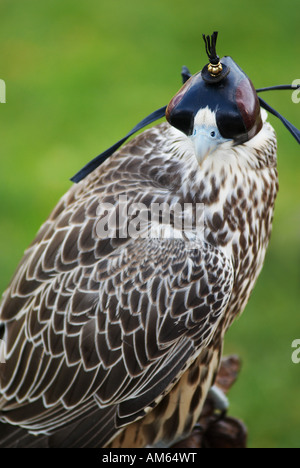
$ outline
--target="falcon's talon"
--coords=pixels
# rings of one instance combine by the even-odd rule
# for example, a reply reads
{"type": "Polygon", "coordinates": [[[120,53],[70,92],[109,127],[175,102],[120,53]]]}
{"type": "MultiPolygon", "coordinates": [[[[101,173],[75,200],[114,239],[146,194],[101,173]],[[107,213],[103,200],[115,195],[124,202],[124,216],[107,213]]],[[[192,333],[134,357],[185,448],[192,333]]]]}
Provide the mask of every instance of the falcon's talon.
{"type": "Polygon", "coordinates": [[[214,419],[213,424],[217,423],[222,420],[226,418],[227,414],[227,410],[215,410],[214,413],[214,419]]]}
{"type": "Polygon", "coordinates": [[[204,433],[205,429],[203,425],[204,424],[202,424],[198,422],[196,422],[196,423],[193,427],[193,431],[197,431],[202,433],[203,431],[204,433]]]}
{"type": "Polygon", "coordinates": [[[222,415],[226,415],[227,412],[229,407],[229,401],[227,397],[224,392],[220,388],[215,385],[210,388],[210,389],[207,396],[209,398],[213,401],[214,407],[215,412],[216,412],[222,415]]]}

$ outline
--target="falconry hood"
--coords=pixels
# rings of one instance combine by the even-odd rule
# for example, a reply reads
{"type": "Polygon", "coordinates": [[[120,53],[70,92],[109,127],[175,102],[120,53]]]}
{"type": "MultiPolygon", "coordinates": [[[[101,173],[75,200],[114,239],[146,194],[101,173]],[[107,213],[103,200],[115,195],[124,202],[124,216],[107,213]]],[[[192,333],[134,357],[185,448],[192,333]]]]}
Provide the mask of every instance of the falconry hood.
{"type": "Polygon", "coordinates": [[[286,90],[297,89],[300,85],[281,85],[255,89],[249,78],[230,56],[225,56],[220,60],[216,53],[216,42],[218,33],[214,32],[211,37],[203,35],[207,54],[210,62],[198,73],[192,76],[186,67],[182,67],[183,86],[170,102],[168,106],[161,107],[146,117],[122,138],[106,150],[87,163],[84,167],[70,179],[77,184],[93,171],[115,152],[131,136],[145,127],[161,118],[165,117],[170,124],[189,136],[193,130],[195,118],[200,109],[209,108],[215,115],[218,129],[222,138],[233,140],[235,144],[242,144],[254,137],[262,127],[260,112],[260,106],[279,118],[298,143],[300,143],[300,131],[277,111],[256,94],[264,91],[275,90],[286,90]]]}
{"type": "Polygon", "coordinates": [[[194,120],[198,111],[207,107],[215,113],[217,126],[220,133],[225,139],[233,139],[236,144],[240,144],[249,140],[261,130],[262,124],[259,100],[254,86],[249,78],[230,56],[226,56],[220,59],[216,53],[216,42],[218,33],[214,32],[212,36],[203,36],[205,43],[206,51],[210,61],[200,72],[190,77],[170,102],[166,111],[166,118],[170,124],[189,136],[193,132],[194,120]]]}

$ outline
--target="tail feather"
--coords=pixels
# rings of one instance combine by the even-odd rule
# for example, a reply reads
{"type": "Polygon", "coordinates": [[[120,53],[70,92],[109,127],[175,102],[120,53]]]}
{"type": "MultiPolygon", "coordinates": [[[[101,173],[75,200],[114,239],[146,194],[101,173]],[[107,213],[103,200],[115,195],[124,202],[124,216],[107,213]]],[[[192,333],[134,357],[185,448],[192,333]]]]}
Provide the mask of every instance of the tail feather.
{"type": "Polygon", "coordinates": [[[16,426],[6,423],[0,423],[0,448],[48,448],[48,436],[42,435],[37,436],[30,434],[26,430],[16,426]]]}
{"type": "Polygon", "coordinates": [[[105,410],[97,408],[94,412],[86,417],[48,435],[38,434],[39,435],[30,434],[27,430],[8,423],[0,422],[0,448],[100,448],[105,446],[118,432],[114,424],[115,408],[112,407],[105,410]]]}

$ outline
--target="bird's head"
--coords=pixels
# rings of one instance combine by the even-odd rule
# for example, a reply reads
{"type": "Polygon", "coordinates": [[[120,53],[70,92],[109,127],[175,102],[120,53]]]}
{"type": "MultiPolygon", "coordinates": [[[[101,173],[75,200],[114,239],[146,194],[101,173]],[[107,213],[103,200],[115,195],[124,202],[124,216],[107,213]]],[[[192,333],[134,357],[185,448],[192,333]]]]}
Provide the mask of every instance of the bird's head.
{"type": "Polygon", "coordinates": [[[207,156],[218,149],[231,147],[234,143],[234,139],[222,137],[216,119],[216,113],[207,106],[207,107],[200,109],[194,117],[192,131],[188,136],[192,144],[193,149],[197,159],[200,164],[204,161],[207,156]]]}
{"type": "Polygon", "coordinates": [[[223,145],[235,145],[244,143],[254,137],[262,128],[262,123],[259,100],[252,82],[231,57],[226,56],[220,60],[216,53],[215,48],[217,33],[213,33],[210,44],[209,36],[205,37],[206,49],[210,62],[198,73],[190,77],[170,102],[166,111],[166,118],[170,124],[187,135],[193,144],[196,156],[200,163],[210,154],[223,145]]]}

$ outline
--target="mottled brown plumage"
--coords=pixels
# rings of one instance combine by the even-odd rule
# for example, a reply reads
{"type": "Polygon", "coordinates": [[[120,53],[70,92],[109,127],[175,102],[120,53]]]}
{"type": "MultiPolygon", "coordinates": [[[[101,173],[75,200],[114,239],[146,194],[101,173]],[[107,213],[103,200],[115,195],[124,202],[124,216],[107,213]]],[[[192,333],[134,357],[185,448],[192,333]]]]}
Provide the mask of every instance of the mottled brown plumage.
{"type": "MultiPolygon", "coordinates": [[[[71,187],[56,207],[25,254],[1,302],[0,311],[6,362],[0,365],[0,442],[3,446],[82,447],[140,447],[157,444],[169,445],[189,433],[198,419],[207,393],[213,382],[221,356],[224,334],[236,316],[244,309],[262,266],[271,230],[274,203],[277,191],[276,140],[272,127],[265,121],[262,130],[245,144],[216,150],[199,165],[184,134],[165,123],[146,131],[126,145],[80,183],[71,187]],[[154,222],[155,237],[133,238],[129,236],[104,239],[98,236],[99,205],[105,202],[117,206],[120,195],[126,195],[127,208],[137,202],[144,203],[149,211],[152,203],[204,203],[204,231],[176,232],[172,221],[167,227],[154,222]]],[[[194,221],[195,213],[193,208],[189,217],[194,221]]],[[[132,212],[126,223],[135,218],[132,212]]]]}

